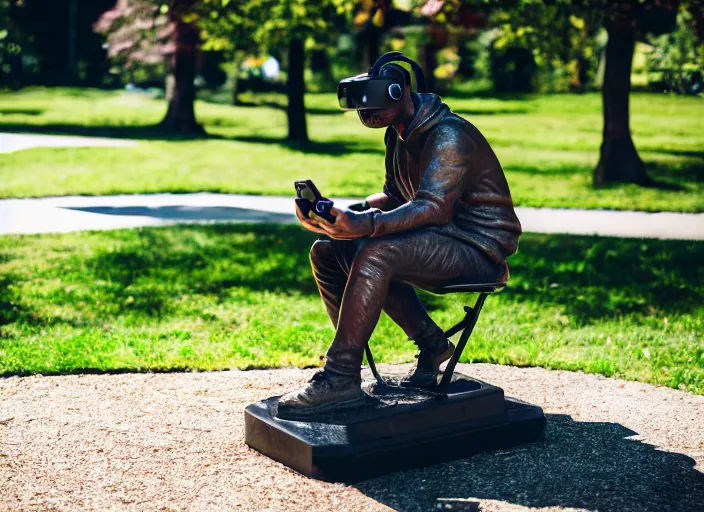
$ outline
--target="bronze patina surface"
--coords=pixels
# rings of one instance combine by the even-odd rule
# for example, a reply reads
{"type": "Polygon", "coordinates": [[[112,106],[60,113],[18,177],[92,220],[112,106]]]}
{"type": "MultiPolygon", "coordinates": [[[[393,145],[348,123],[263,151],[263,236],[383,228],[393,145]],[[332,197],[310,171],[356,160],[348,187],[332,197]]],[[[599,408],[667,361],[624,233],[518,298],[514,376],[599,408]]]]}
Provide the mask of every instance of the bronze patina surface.
{"type": "Polygon", "coordinates": [[[312,247],[310,256],[313,274],[336,333],[328,352],[324,371],[303,388],[281,397],[280,412],[285,414],[361,405],[360,372],[364,351],[383,309],[419,347],[418,363],[408,382],[431,381],[442,362],[450,357],[453,349],[439,326],[431,319],[416,293],[415,288],[431,290],[458,283],[504,283],[509,277],[507,258],[516,251],[521,230],[502,168],[490,145],[474,125],[457,115],[437,95],[415,90],[410,86],[423,82],[409,72],[400,53],[382,57],[369,73],[384,79],[369,78],[366,87],[396,81],[404,92],[398,101],[385,100],[383,108],[359,108],[359,118],[366,127],[386,129],[385,179],[382,193],[370,196],[363,207],[348,210],[332,209],[334,224],[312,212],[305,213],[297,208],[299,218],[304,228],[323,235],[312,247]]]}
{"type": "Polygon", "coordinates": [[[412,88],[424,81],[410,76],[420,68],[404,57],[393,53],[384,57],[364,76],[341,82],[338,94],[342,106],[359,105],[360,122],[371,128],[386,128],[386,170],[383,192],[368,197],[365,203],[343,211],[326,202],[325,217],[318,214],[322,195],[311,181],[296,181],[298,218],[305,228],[321,235],[311,248],[310,259],[314,278],[336,333],[323,366],[303,388],[250,405],[245,412],[246,444],[304,474],[318,479],[352,481],[399,469],[439,462],[540,439],[546,421],[541,408],[504,397],[502,389],[453,372],[489,294],[502,289],[509,276],[507,258],[516,251],[521,230],[501,165],[485,138],[472,124],[451,112],[438,96],[412,88]],[[384,379],[378,372],[368,343],[383,309],[420,348],[415,367],[405,376],[384,379]],[[431,318],[416,293],[416,287],[437,293],[471,292],[480,294],[473,306],[464,306],[465,318],[445,332],[431,318]],[[364,350],[375,381],[363,381],[361,373],[364,350]],[[457,346],[448,339],[461,331],[457,346]],[[444,375],[440,366],[448,360],[444,375]]]}

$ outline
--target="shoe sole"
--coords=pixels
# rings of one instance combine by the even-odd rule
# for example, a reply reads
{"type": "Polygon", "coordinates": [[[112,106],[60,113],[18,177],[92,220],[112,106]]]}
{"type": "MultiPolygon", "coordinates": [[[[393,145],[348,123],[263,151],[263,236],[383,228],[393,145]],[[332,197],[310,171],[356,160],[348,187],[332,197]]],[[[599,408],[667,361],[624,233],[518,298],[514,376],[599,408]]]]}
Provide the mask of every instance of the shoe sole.
{"type": "Polygon", "coordinates": [[[276,416],[282,419],[305,419],[322,413],[335,412],[346,410],[364,405],[367,400],[367,396],[365,395],[360,396],[360,397],[342,402],[336,402],[303,409],[283,409],[277,408],[276,416]]]}

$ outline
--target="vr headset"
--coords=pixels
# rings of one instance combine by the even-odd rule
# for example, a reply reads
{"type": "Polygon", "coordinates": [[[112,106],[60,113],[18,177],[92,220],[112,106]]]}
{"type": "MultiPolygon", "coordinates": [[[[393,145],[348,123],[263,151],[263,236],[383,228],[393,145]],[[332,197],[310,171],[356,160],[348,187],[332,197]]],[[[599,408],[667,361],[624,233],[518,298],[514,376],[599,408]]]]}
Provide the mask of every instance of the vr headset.
{"type": "Polygon", "coordinates": [[[425,85],[424,76],[420,66],[399,52],[389,52],[379,58],[366,74],[362,74],[343,79],[338,86],[338,99],[340,107],[345,110],[356,110],[386,108],[392,107],[402,98],[404,89],[407,84],[405,78],[400,81],[396,77],[379,76],[379,73],[384,66],[393,64],[407,71],[411,79],[411,89],[415,92],[425,92],[425,85]]]}

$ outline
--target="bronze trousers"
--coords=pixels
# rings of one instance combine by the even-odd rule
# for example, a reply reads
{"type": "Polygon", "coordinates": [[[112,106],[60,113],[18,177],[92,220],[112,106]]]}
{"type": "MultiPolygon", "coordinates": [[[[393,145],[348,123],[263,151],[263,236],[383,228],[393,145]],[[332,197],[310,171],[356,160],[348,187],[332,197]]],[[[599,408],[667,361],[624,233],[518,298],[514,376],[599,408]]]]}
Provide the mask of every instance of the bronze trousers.
{"type": "Polygon", "coordinates": [[[495,282],[506,273],[506,264],[497,264],[475,246],[430,230],[421,230],[379,237],[344,241],[322,238],[316,241],[311,248],[310,257],[313,274],[330,318],[337,332],[327,354],[326,371],[336,376],[360,379],[363,350],[369,340],[383,309],[421,349],[445,344],[444,331],[431,319],[413,287],[430,290],[449,284],[495,282]]]}

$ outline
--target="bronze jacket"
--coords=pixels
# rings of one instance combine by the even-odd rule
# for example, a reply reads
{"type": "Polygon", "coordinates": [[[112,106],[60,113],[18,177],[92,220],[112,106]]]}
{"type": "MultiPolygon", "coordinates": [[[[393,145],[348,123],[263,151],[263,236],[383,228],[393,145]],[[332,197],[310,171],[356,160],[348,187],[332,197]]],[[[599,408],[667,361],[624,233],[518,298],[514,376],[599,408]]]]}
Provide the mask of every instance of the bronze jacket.
{"type": "Polygon", "coordinates": [[[405,131],[405,140],[391,126],[386,133],[386,175],[384,191],[390,198],[384,212],[375,214],[373,237],[423,228],[428,228],[479,247],[494,261],[502,263],[517,250],[521,226],[515,213],[508,185],[502,168],[490,145],[476,127],[451,111],[436,94],[418,94],[413,97],[417,112],[405,131]]]}

